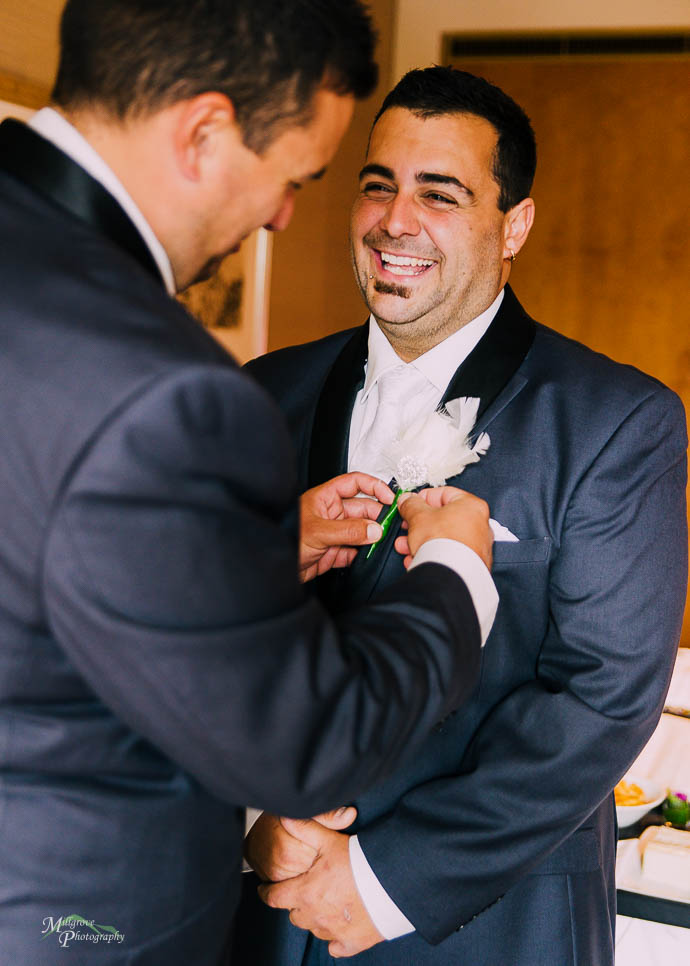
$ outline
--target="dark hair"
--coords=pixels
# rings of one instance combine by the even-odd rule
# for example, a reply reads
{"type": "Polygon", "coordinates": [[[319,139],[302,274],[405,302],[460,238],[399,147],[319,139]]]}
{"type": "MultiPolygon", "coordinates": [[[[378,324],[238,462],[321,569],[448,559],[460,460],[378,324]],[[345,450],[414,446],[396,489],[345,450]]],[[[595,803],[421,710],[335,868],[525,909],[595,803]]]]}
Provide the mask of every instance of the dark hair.
{"type": "Polygon", "coordinates": [[[409,71],[386,97],[374,121],[374,126],[385,111],[393,107],[402,107],[423,118],[452,114],[471,114],[488,120],[497,131],[498,139],[493,162],[493,176],[500,189],[498,207],[504,213],[529,195],[536,170],[536,142],[529,118],[521,107],[503,91],[483,78],[449,67],[436,66],[409,71]]]}
{"type": "Polygon", "coordinates": [[[120,119],[147,113],[208,91],[219,91],[231,98],[246,146],[260,154],[286,125],[306,124],[310,120],[313,95],[321,84],[338,95],[369,96],[376,84],[378,70],[373,59],[375,36],[368,10],[361,0],[138,0],[67,0],[61,20],[61,54],[52,100],[67,109],[90,105],[101,107],[120,119]]]}

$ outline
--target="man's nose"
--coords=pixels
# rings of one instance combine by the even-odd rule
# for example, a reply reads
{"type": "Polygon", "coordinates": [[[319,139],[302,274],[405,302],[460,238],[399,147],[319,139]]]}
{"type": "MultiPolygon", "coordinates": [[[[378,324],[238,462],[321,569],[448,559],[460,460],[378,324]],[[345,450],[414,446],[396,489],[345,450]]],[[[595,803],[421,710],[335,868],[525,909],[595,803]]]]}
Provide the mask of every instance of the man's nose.
{"type": "Polygon", "coordinates": [[[271,219],[264,227],[268,230],[273,231],[280,231],[285,229],[291,220],[295,207],[295,192],[294,188],[289,188],[280,206],[271,219]]]}
{"type": "Polygon", "coordinates": [[[386,210],[380,223],[382,228],[392,237],[399,237],[403,235],[409,235],[416,236],[421,230],[418,214],[413,200],[399,193],[386,205],[386,210]]]}

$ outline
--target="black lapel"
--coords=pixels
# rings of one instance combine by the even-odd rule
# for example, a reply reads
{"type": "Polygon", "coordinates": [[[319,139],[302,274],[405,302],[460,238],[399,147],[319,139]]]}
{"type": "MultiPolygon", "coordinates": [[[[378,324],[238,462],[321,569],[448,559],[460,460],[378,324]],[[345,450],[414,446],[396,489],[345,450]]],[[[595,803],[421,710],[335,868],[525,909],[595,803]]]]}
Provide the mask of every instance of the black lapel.
{"type": "Polygon", "coordinates": [[[317,403],[312,430],[309,456],[308,487],[314,486],[347,471],[347,461],[351,415],[356,395],[364,383],[364,368],[368,352],[368,323],[355,332],[345,345],[336,359],[326,379],[317,403]]]}
{"type": "Polygon", "coordinates": [[[512,378],[528,353],[535,335],[535,323],[525,312],[509,286],[505,286],[503,302],[484,336],[456,371],[450,382],[442,399],[442,403],[461,397],[478,397],[480,401],[477,423],[512,378]]]}
{"type": "MultiPolygon", "coordinates": [[[[479,397],[478,420],[484,415],[516,373],[531,347],[535,333],[535,323],[525,312],[510,287],[506,286],[503,301],[489,328],[475,348],[455,372],[442,399],[442,403],[463,396],[479,397]]],[[[310,455],[310,486],[346,470],[351,412],[356,393],[363,383],[363,367],[366,359],[368,330],[365,325],[342,350],[328,377],[317,406],[310,455]]],[[[318,580],[319,593],[333,612],[368,599],[378,584],[400,529],[399,517],[371,558],[367,559],[368,548],[361,549],[350,568],[343,571],[333,571],[318,580]]]]}
{"type": "Polygon", "coordinates": [[[125,250],[161,282],[161,275],[148,247],[130,219],[110,193],[96,180],[52,143],[39,135],[26,125],[14,119],[9,119],[0,124],[0,168],[47,198],[74,217],[84,222],[125,250]]]}

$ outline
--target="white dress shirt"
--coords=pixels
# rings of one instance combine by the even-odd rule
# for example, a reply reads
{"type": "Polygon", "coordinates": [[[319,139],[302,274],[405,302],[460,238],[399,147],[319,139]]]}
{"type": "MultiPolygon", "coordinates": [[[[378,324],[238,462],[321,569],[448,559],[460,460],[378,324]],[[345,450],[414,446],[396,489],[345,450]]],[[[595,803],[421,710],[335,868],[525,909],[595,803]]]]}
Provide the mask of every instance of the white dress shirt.
{"type": "Polygon", "coordinates": [[[30,127],[65,153],[97,181],[115,198],[134,224],[148,247],[160,272],[169,294],[174,295],[176,290],[174,277],[170,261],[162,245],[138,207],[113,171],[82,135],[61,114],[50,108],[43,108],[34,115],[29,122],[30,127]]]}
{"type": "MultiPolygon", "coordinates": [[[[503,289],[494,302],[479,316],[430,350],[407,365],[417,371],[402,390],[403,397],[400,401],[401,423],[406,426],[415,418],[437,407],[454,373],[484,335],[496,314],[503,298],[503,289]]],[[[366,472],[380,476],[385,475],[374,457],[360,447],[374,420],[378,401],[377,382],[385,371],[400,366],[401,361],[374,319],[370,316],[367,371],[364,385],[356,397],[351,420],[348,469],[366,472]],[[357,454],[363,452],[369,461],[366,466],[357,461],[357,454]]],[[[436,539],[425,543],[415,556],[411,567],[427,561],[443,563],[455,570],[464,580],[472,598],[481,628],[483,645],[492,626],[498,604],[498,595],[486,566],[474,552],[464,545],[452,540],[436,539]]],[[[414,927],[388,895],[371,868],[356,835],[349,838],[349,854],[352,871],[359,894],[374,924],[385,939],[393,939],[414,931],[414,927]]]]}

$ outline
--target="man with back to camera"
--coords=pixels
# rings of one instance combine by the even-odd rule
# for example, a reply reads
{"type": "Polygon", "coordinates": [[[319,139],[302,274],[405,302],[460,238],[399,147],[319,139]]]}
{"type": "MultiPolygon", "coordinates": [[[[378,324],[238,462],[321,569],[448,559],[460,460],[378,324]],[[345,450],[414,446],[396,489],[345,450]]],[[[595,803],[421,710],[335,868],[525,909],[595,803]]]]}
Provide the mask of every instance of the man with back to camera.
{"type": "MultiPolygon", "coordinates": [[[[360,3],[178,0],[69,1],[64,11],[54,109],[39,112],[29,127],[12,120],[0,126],[0,390],[3,413],[0,495],[4,513],[0,560],[0,961],[18,966],[53,966],[60,955],[111,966],[216,966],[223,956],[238,892],[242,809],[247,803],[303,816],[334,805],[369,785],[466,696],[476,679],[481,641],[490,627],[496,600],[489,572],[491,541],[486,505],[471,496],[446,489],[404,505],[415,567],[373,605],[334,620],[299,584],[295,456],[275,404],[169,296],[208,272],[256,226],[286,227],[298,186],[325,168],[348,122],[355,98],[369,93],[375,79],[371,25],[360,3]]],[[[368,511],[393,498],[387,488],[363,473],[332,480],[304,495],[300,563],[305,578],[348,556],[348,545],[370,542],[368,511]]]]}
{"type": "MultiPolygon", "coordinates": [[[[438,726],[420,751],[392,777],[355,801],[355,811],[303,823],[263,815],[247,837],[246,856],[264,881],[259,894],[272,909],[258,902],[255,876],[247,876],[238,958],[251,966],[316,966],[336,959],[364,966],[611,966],[614,955],[616,825],[612,788],[647,741],[661,713],[681,628],[687,568],[685,419],[679,399],[655,379],[611,361],[535,322],[525,313],[507,283],[513,261],[527,239],[535,210],[530,194],[536,163],[535,138],[525,113],[500,89],[466,72],[437,67],[408,73],[385,100],[374,124],[350,224],[355,276],[372,316],[367,325],[307,345],[274,353],[250,364],[250,371],[277,397],[298,442],[303,487],[348,468],[380,474],[386,468],[386,444],[375,430],[391,374],[398,380],[397,421],[390,417],[388,439],[395,440],[418,415],[461,397],[480,398],[475,434],[489,433],[489,450],[465,470],[458,482],[487,500],[498,523],[493,568],[501,605],[483,653],[480,682],[468,704],[438,726]]],[[[318,591],[335,611],[378,592],[400,572],[397,555],[380,547],[367,561],[362,551],[349,572],[320,577],[318,591]]]]}

